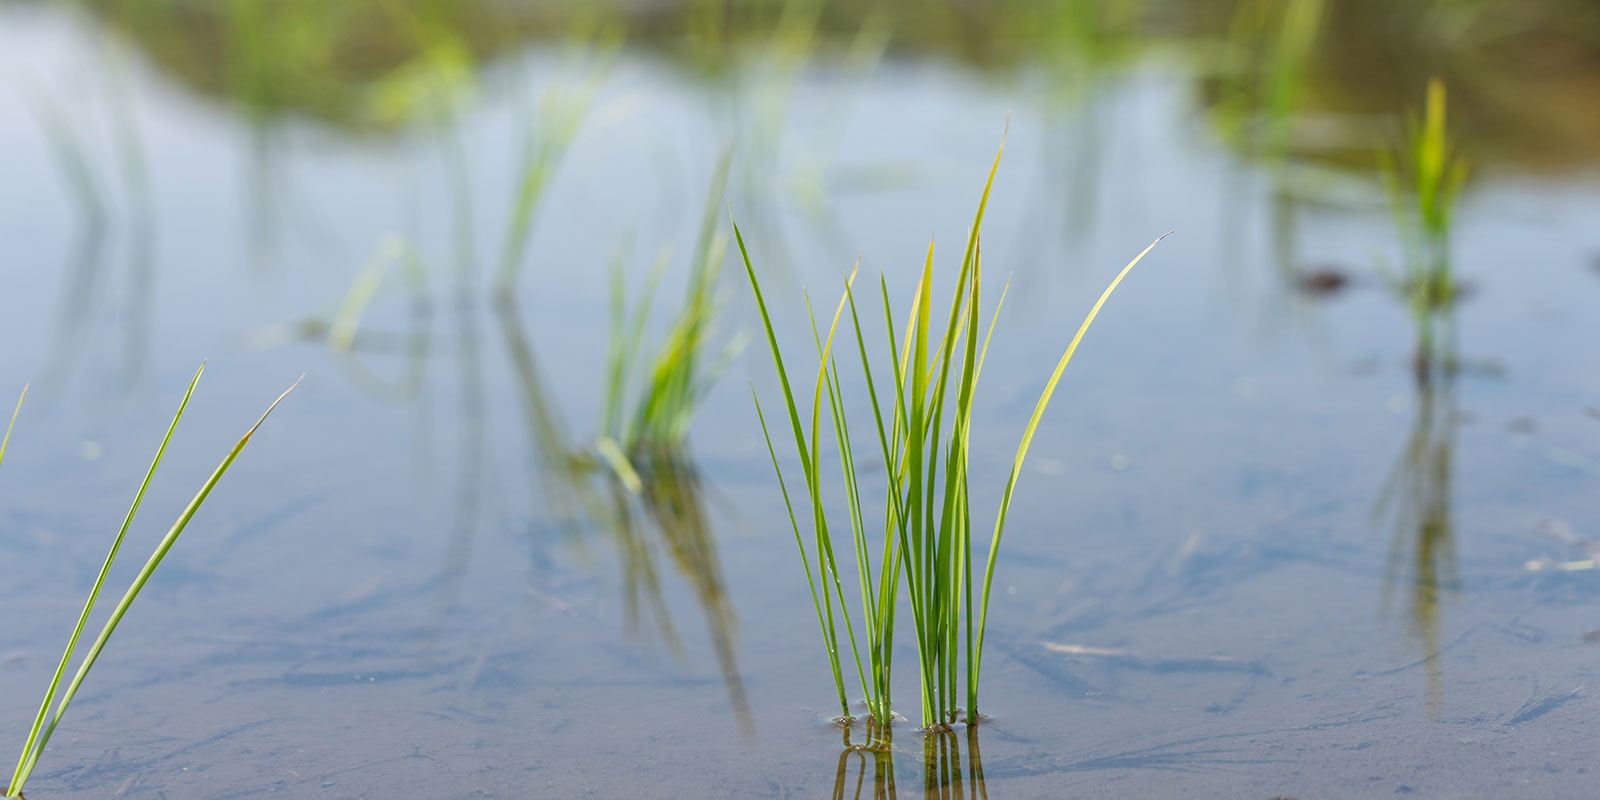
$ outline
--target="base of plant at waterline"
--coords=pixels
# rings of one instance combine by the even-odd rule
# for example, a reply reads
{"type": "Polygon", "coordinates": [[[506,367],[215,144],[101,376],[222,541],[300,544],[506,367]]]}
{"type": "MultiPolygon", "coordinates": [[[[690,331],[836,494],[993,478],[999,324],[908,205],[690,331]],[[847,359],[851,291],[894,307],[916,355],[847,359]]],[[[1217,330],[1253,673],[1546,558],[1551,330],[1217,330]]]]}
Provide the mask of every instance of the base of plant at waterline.
{"type": "MultiPolygon", "coordinates": [[[[830,720],[831,724],[842,731],[845,747],[852,750],[887,751],[892,745],[893,726],[912,723],[910,719],[896,712],[891,712],[891,727],[884,727],[867,711],[865,703],[856,703],[860,715],[835,717],[830,720]],[[860,744],[852,741],[852,734],[864,734],[866,740],[860,744]]],[[[964,709],[958,708],[952,713],[950,720],[927,727],[912,728],[910,732],[921,737],[952,735],[962,728],[970,731],[981,725],[992,721],[991,717],[980,713],[974,718],[969,718],[964,709]]]]}
{"type": "Polygon", "coordinates": [[[929,734],[952,733],[959,727],[972,728],[984,723],[990,722],[993,718],[980,713],[974,718],[969,718],[964,709],[958,707],[952,712],[948,721],[918,729],[920,733],[929,734]]]}
{"type": "Polygon", "coordinates": [[[1426,277],[1401,281],[1397,285],[1398,290],[1406,297],[1410,298],[1422,308],[1441,311],[1450,309],[1476,294],[1478,288],[1474,283],[1457,279],[1450,275],[1426,277]]]}
{"type": "Polygon", "coordinates": [[[15,797],[18,800],[25,800],[25,796],[20,792],[13,796],[9,791],[9,786],[5,793],[0,793],[0,797],[9,798],[15,797]]]}

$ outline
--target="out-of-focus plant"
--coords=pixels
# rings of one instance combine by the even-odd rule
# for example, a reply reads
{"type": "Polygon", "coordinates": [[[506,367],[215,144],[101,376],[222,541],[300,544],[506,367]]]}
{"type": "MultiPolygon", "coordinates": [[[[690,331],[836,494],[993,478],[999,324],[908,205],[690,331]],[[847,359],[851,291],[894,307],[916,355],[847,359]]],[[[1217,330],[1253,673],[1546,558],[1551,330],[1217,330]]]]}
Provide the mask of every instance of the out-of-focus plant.
{"type": "Polygon", "coordinates": [[[1455,209],[1469,170],[1447,128],[1445,84],[1437,78],[1429,82],[1423,117],[1408,119],[1405,141],[1393,151],[1379,151],[1378,158],[1402,247],[1401,269],[1391,280],[1406,299],[1419,329],[1419,363],[1430,361],[1440,335],[1448,335],[1449,313],[1461,292],[1452,268],[1450,241],[1455,209]]]}

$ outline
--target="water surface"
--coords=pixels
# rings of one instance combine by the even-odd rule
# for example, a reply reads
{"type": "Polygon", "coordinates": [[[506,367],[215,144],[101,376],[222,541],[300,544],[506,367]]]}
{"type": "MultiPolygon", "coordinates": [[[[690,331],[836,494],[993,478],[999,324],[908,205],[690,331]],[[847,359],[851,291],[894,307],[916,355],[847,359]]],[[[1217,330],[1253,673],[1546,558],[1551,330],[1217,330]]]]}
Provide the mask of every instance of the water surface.
{"type": "MultiPolygon", "coordinates": [[[[705,77],[648,41],[619,50],[536,215],[517,292],[498,301],[489,287],[507,234],[523,132],[546,86],[586,74],[547,39],[497,52],[452,114],[374,130],[293,100],[254,109],[175,69],[111,15],[52,5],[0,8],[0,123],[6,179],[0,189],[1,380],[34,384],[0,479],[0,562],[7,565],[0,732],[18,742],[67,628],[187,375],[209,358],[207,375],[143,513],[141,549],[264,404],[303,371],[307,382],[262,430],[118,633],[29,784],[31,797],[883,796],[883,792],[994,796],[1584,796],[1593,757],[1594,542],[1600,538],[1600,324],[1589,311],[1600,296],[1600,178],[1585,153],[1564,150],[1556,169],[1463,92],[1476,166],[1455,224],[1455,267],[1475,291],[1455,311],[1457,371],[1425,385],[1413,375],[1413,322],[1380,276],[1401,258],[1396,231],[1362,139],[1339,152],[1259,153],[1228,138],[1198,46],[1155,43],[1075,72],[1085,87],[1070,92],[1042,60],[994,71],[913,47],[865,60],[756,58],[705,77]],[[902,731],[892,755],[852,754],[828,722],[833,687],[748,390],[778,396],[761,342],[746,348],[706,400],[690,436],[694,476],[669,485],[674,518],[566,458],[591,451],[602,413],[608,265],[629,240],[636,281],[662,246],[674,248],[659,307],[678,299],[714,167],[729,147],[734,171],[724,194],[774,287],[790,352],[806,346],[801,288],[830,304],[855,259],[906,297],[931,236],[952,270],[991,157],[1008,131],[983,245],[990,297],[1012,282],[979,400],[973,490],[986,517],[1047,371],[1104,281],[1154,237],[1175,230],[1110,304],[1067,374],[1024,475],[1001,560],[984,694],[993,723],[953,744],[902,731]],[[326,331],[360,270],[394,241],[414,252],[423,278],[409,288],[396,268],[363,317],[350,353],[328,345],[326,331]],[[1351,276],[1348,288],[1322,298],[1296,291],[1292,275],[1316,268],[1351,276]],[[598,523],[594,503],[632,525],[598,523]]],[[[729,260],[717,343],[759,325],[742,275],[729,260]]],[[[1410,96],[1376,108],[1314,108],[1350,129],[1397,130],[1410,96]]],[[[895,688],[905,704],[917,694],[909,665],[895,688]]],[[[1337,98],[1320,72],[1309,95],[1337,98]]]]}

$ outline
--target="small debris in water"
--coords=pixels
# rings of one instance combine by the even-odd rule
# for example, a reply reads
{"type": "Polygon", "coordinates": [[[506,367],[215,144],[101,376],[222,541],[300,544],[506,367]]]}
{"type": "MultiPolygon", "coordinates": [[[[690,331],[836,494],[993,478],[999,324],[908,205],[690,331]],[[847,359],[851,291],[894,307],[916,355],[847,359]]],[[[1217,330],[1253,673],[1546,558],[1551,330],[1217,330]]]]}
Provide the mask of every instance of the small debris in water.
{"type": "Polygon", "coordinates": [[[1320,266],[1303,269],[1294,274],[1293,279],[1295,289],[1306,296],[1318,299],[1331,298],[1350,286],[1352,279],[1346,271],[1330,266],[1320,266]]]}

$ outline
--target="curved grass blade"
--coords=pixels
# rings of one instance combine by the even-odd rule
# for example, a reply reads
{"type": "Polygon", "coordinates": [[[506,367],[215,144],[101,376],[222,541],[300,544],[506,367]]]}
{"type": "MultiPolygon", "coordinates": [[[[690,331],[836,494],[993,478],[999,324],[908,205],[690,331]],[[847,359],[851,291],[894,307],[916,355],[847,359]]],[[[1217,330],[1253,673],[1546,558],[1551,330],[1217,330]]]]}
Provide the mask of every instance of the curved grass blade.
{"type": "Polygon", "coordinates": [[[203,364],[193,378],[172,423],[128,513],[98,578],[54,678],[11,785],[11,792],[20,793],[63,715],[127,611],[208,496],[248,443],[256,431],[282,400],[299,385],[303,376],[280,395],[233,447],[183,511],[138,573],[106,621],[58,702],[48,724],[39,729],[69,660],[112,563],[176,427],[204,368],[203,364]]]}
{"type": "Polygon", "coordinates": [[[973,660],[968,673],[968,719],[978,719],[977,698],[988,607],[997,554],[1020,471],[1040,422],[1066,367],[1070,362],[1087,331],[1111,295],[1129,273],[1169,232],[1156,239],[1128,263],[1110,283],[1086,315],[1057,365],[1038,400],[1019,444],[1000,504],[986,565],[977,623],[977,641],[973,660]]]}
{"type": "MultiPolygon", "coordinates": [[[[782,390],[796,449],[812,504],[813,517],[818,543],[828,539],[826,522],[819,493],[818,470],[802,424],[787,371],[785,367],[767,306],[741,232],[730,211],[730,222],[756,301],[782,390]]],[[[824,581],[819,601],[815,583],[811,584],[813,600],[819,607],[819,618],[841,705],[841,718],[850,718],[848,703],[844,688],[835,630],[832,619],[832,602],[824,575],[819,577],[824,581]]],[[[827,374],[825,357],[814,403],[820,403],[821,379],[827,374]]],[[[803,542],[792,507],[788,510],[795,528],[797,543],[803,542]]],[[[816,430],[818,409],[814,406],[812,431],[816,430]]],[[[808,583],[813,580],[807,563],[808,583]]],[[[802,560],[806,557],[802,543],[802,560]]],[[[776,470],[776,456],[773,452],[774,465],[776,470]]],[[[789,496],[785,490],[786,505],[789,496]]],[[[772,449],[769,436],[767,445],[772,449]]],[[[824,556],[818,553],[819,562],[824,556]]],[[[763,420],[764,434],[767,429],[763,420]]]]}
{"type": "Polygon", "coordinates": [[[90,591],[41,704],[12,778],[11,786],[14,791],[20,792],[48,737],[48,731],[41,736],[49,710],[97,600],[129,529],[197,384],[205,369],[203,362],[191,380],[169,427],[143,479],[90,591]]]}

